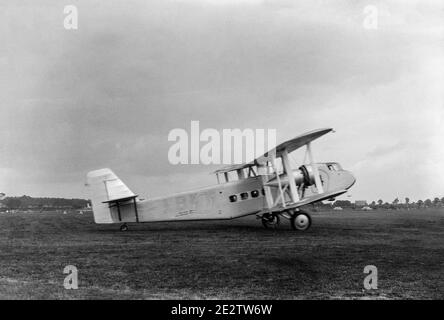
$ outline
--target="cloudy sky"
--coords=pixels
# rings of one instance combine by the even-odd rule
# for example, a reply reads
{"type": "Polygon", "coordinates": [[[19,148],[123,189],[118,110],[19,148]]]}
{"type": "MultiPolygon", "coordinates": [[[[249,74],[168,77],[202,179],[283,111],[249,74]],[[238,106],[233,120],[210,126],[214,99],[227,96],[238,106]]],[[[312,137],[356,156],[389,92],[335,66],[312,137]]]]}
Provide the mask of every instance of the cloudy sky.
{"type": "Polygon", "coordinates": [[[444,195],[444,6],[441,1],[315,1],[270,0],[108,1],[24,1],[0,0],[0,190],[10,195],[86,197],[85,175],[90,170],[109,166],[137,193],[147,198],[211,184],[215,180],[209,173],[215,167],[200,165],[171,165],[168,161],[168,133],[175,128],[189,129],[191,120],[199,120],[201,128],[276,128],[279,142],[315,128],[332,127],[337,131],[315,142],[313,147],[317,161],[337,161],[356,175],[357,182],[351,191],[353,199],[384,200],[392,201],[395,197],[416,199],[444,195]],[[63,7],[70,4],[75,5],[79,12],[78,30],[65,30],[63,7]],[[363,26],[366,5],[372,5],[378,9],[378,29],[368,29],[363,26]]]}

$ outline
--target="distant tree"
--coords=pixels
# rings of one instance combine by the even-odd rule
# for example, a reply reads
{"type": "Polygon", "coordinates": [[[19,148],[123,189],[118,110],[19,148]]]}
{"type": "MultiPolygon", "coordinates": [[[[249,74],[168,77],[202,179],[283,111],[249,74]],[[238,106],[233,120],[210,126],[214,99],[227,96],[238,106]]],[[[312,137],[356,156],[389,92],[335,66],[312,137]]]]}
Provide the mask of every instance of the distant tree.
{"type": "Polygon", "coordinates": [[[424,202],[422,200],[418,200],[417,203],[417,207],[420,208],[423,206],[424,202]]]}
{"type": "Polygon", "coordinates": [[[427,208],[432,206],[432,201],[430,199],[426,199],[424,202],[425,207],[427,207],[427,208]]]}
{"type": "Polygon", "coordinates": [[[375,208],[376,206],[376,202],[374,201],[372,201],[370,205],[370,207],[375,208]]]}
{"type": "Polygon", "coordinates": [[[405,199],[405,203],[408,210],[409,208],[409,206],[410,200],[407,196],[405,199]]]}
{"type": "Polygon", "coordinates": [[[440,203],[440,199],[437,197],[435,197],[433,201],[433,205],[436,207],[438,207],[440,203]]]}
{"type": "Polygon", "coordinates": [[[441,204],[444,205],[444,197],[442,197],[441,200],[441,204]]]}
{"type": "Polygon", "coordinates": [[[380,199],[377,201],[379,206],[382,206],[383,202],[383,201],[384,200],[380,199]]]}
{"type": "Polygon", "coordinates": [[[397,198],[395,198],[392,203],[392,207],[395,208],[397,207],[399,203],[399,199],[397,198]]]}

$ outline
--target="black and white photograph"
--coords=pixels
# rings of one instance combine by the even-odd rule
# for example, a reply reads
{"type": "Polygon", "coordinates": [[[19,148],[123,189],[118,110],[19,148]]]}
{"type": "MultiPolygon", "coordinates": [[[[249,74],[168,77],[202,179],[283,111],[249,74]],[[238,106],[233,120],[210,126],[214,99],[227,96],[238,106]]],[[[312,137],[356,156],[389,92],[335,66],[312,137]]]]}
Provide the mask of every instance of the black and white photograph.
{"type": "Polygon", "coordinates": [[[97,0],[0,0],[0,300],[152,300],[175,301],[163,311],[173,319],[236,316],[270,316],[279,311],[278,300],[315,300],[444,300],[444,2],[437,0],[97,0]]]}

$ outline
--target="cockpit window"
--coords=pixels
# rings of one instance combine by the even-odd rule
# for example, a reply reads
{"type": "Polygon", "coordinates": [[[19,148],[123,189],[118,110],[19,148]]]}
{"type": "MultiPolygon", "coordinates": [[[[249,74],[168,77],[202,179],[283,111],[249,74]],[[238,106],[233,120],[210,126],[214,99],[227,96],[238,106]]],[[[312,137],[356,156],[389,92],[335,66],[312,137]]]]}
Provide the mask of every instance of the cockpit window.
{"type": "Polygon", "coordinates": [[[342,170],[341,166],[337,163],[331,163],[327,164],[328,169],[331,171],[338,171],[342,170]]]}

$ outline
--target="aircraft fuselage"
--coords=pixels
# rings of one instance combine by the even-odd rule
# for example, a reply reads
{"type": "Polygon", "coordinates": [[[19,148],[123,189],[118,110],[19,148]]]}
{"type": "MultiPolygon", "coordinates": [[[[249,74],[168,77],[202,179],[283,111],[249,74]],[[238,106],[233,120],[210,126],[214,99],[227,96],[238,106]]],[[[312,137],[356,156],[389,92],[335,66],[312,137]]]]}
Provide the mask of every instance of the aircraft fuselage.
{"type": "MultiPolygon", "coordinates": [[[[231,219],[254,214],[266,208],[267,204],[263,187],[264,176],[255,176],[219,184],[209,187],[159,198],[136,201],[138,222],[175,221],[225,219],[231,219]]],[[[317,165],[324,191],[328,192],[338,190],[349,189],[356,181],[351,173],[342,169],[337,163],[318,163],[317,165]]],[[[112,223],[129,222],[136,222],[135,208],[132,202],[122,203],[118,207],[110,207],[112,223]]],[[[316,193],[316,186],[310,186],[304,189],[303,197],[307,197],[316,193]]],[[[270,191],[276,195],[277,189],[272,187],[270,191]]],[[[294,170],[295,177],[299,170],[294,170]]],[[[272,184],[273,179],[269,179],[272,184]]]]}

